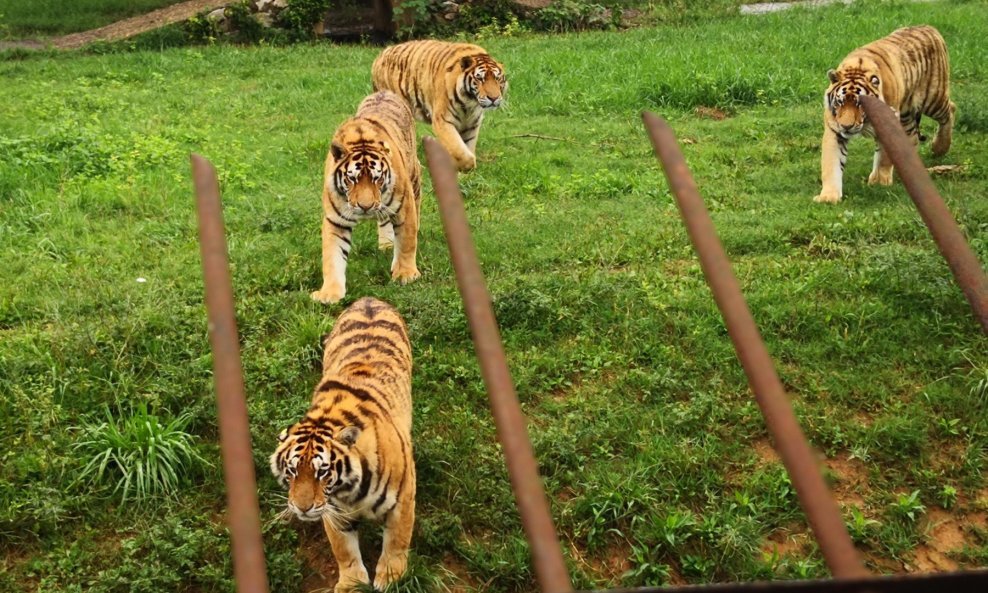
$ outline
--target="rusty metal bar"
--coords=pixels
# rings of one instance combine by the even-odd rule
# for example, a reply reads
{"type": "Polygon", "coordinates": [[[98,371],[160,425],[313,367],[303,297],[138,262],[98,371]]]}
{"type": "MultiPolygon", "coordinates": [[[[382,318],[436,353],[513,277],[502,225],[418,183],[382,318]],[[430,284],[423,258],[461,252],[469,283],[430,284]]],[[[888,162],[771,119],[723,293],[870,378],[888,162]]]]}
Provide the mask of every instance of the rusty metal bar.
{"type": "Polygon", "coordinates": [[[191,160],[198,209],[200,246],[204,275],[209,334],[212,352],[225,483],[227,487],[228,518],[232,544],[234,572],[238,593],[268,593],[268,585],[265,568],[254,468],[234,308],[218,182],[214,168],[205,158],[192,153],[191,160]]]}
{"type": "Polygon", "coordinates": [[[426,137],[424,145],[449,249],[473,339],[484,382],[487,389],[500,443],[504,452],[509,475],[524,529],[530,545],[535,573],[543,593],[565,593],[573,591],[527,432],[526,421],[521,410],[507,364],[490,299],[472,241],[457,181],[457,173],[449,156],[437,141],[426,137]]]}
{"type": "Polygon", "coordinates": [[[711,219],[703,203],[672,130],[666,122],[652,113],[644,112],[643,118],[657,156],[662,164],[691,240],[699,257],[702,269],[723,317],[738,357],[743,367],[781,459],[792,481],[798,497],[832,574],[839,578],[861,577],[868,574],[853,546],[836,504],[831,496],[819,470],[816,459],[803,434],[743,296],[728,259],[722,247],[711,219]]]}
{"type": "Polygon", "coordinates": [[[914,146],[906,135],[898,118],[888,106],[877,98],[864,95],[860,97],[866,114],[885,152],[891,160],[902,181],[955,277],[957,283],[963,291],[984,331],[988,335],[988,280],[976,256],[967,243],[953,216],[937,191],[914,146]]]}

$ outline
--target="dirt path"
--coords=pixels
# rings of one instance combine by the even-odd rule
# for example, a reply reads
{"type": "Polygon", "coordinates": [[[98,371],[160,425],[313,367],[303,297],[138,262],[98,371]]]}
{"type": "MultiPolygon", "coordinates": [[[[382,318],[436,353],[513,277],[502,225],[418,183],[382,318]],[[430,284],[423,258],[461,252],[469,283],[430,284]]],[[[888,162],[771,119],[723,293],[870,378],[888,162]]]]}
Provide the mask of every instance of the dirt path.
{"type": "Polygon", "coordinates": [[[189,0],[134,17],[113,23],[104,27],[54,38],[45,43],[37,40],[26,40],[0,43],[0,49],[22,48],[29,49],[43,49],[49,44],[56,49],[75,49],[96,41],[114,41],[127,38],[144,32],[187,19],[200,12],[220,7],[226,5],[231,0],[189,0]]]}

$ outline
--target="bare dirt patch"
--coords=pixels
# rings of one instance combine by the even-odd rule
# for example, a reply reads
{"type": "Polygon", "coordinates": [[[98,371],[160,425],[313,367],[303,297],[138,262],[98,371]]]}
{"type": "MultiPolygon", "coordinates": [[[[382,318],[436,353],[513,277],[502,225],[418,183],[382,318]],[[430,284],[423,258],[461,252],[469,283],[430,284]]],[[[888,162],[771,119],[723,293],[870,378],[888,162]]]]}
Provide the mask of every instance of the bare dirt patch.
{"type": "Polygon", "coordinates": [[[862,461],[858,459],[852,459],[846,455],[839,455],[824,461],[824,465],[830,471],[834,481],[831,485],[831,489],[837,502],[843,506],[864,506],[864,497],[868,489],[868,476],[867,469],[862,461]]]}
{"type": "Polygon", "coordinates": [[[304,578],[300,590],[304,593],[312,593],[332,590],[338,580],[338,568],[325,535],[321,529],[311,530],[307,529],[301,534],[298,551],[298,556],[303,560],[307,573],[304,578]]]}
{"type": "Polygon", "coordinates": [[[768,464],[779,463],[780,461],[778,454],[773,447],[769,438],[763,437],[753,442],[752,446],[761,464],[768,464]]]}
{"type": "Polygon", "coordinates": [[[729,114],[715,107],[699,106],[694,111],[699,118],[710,119],[717,121],[721,121],[728,118],[729,114]]]}
{"type": "Polygon", "coordinates": [[[770,557],[773,556],[780,558],[790,555],[799,557],[804,556],[812,540],[810,534],[804,531],[796,531],[787,528],[783,528],[772,532],[767,538],[760,548],[763,554],[770,557]]]}
{"type": "MultiPolygon", "coordinates": [[[[76,49],[97,41],[115,41],[127,38],[174,23],[186,20],[201,12],[221,7],[231,3],[231,0],[191,0],[165,7],[145,14],[122,20],[100,28],[53,38],[49,42],[55,49],[76,49]]],[[[22,48],[27,49],[43,49],[47,44],[36,40],[24,40],[3,43],[0,49],[22,48]]]]}

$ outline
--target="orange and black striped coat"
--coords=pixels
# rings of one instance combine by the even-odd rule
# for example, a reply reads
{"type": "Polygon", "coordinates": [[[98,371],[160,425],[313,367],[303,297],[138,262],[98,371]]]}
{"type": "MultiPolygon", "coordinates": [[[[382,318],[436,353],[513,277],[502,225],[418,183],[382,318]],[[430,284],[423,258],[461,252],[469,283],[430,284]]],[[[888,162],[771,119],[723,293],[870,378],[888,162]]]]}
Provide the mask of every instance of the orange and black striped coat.
{"type": "Polygon", "coordinates": [[[271,458],[271,469],[275,476],[289,487],[288,510],[301,520],[322,520],[341,572],[337,592],[349,589],[354,583],[368,583],[368,574],[361,558],[356,527],[358,519],[384,521],[383,549],[375,573],[374,586],[380,590],[405,572],[414,519],[416,486],[411,433],[412,423],[411,383],[412,357],[405,323],[397,311],[386,302],[364,297],[346,309],[337,321],[325,344],[322,376],[304,418],[281,433],[279,443],[271,458]]]}
{"type": "MultiPolygon", "coordinates": [[[[824,96],[824,130],[822,144],[821,167],[822,189],[815,202],[838,203],[843,195],[842,184],[847,155],[847,143],[853,136],[874,134],[859,102],[861,94],[879,98],[897,112],[907,134],[918,144],[920,119],[924,114],[940,124],[931,149],[935,156],[945,154],[950,147],[956,107],[949,97],[949,61],[945,41],[935,28],[928,26],[915,26],[901,29],[851,52],[836,69],[828,72],[830,84],[824,96]]],[[[869,184],[888,185],[892,183],[892,163],[877,141],[872,173],[868,179],[869,184]]]]}
{"type": "Polygon", "coordinates": [[[432,125],[434,133],[461,171],[476,167],[476,145],[485,111],[502,105],[507,83],[504,67],[490,56],[483,48],[473,44],[423,40],[403,43],[385,49],[374,62],[372,68],[372,82],[375,90],[390,90],[400,95],[407,101],[417,118],[432,125]]]}

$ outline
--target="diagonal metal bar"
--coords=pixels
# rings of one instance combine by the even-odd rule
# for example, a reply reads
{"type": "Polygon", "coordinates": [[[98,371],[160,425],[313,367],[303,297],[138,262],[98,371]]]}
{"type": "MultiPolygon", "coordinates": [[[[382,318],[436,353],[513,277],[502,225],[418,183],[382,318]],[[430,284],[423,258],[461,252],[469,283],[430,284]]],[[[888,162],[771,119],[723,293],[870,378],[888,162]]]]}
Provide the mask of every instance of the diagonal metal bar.
{"type": "Polygon", "coordinates": [[[860,97],[866,114],[882,147],[891,160],[902,181],[955,277],[957,283],[963,291],[984,331],[988,335],[988,280],[976,256],[967,243],[953,216],[937,191],[915,148],[903,129],[899,119],[887,104],[874,97],[864,95],[860,97]]]}
{"type": "Polygon", "coordinates": [[[743,367],[781,459],[792,481],[798,497],[832,574],[839,578],[861,577],[868,574],[853,546],[837,507],[824,482],[813,453],[804,436],[746,303],[708,212],[703,203],[672,130],[666,122],[652,113],[644,112],[643,118],[657,156],[662,164],[691,240],[699,257],[702,269],[723,317],[738,357],[743,367]]]}
{"type": "Polygon", "coordinates": [[[572,587],[553,523],[522,413],[508,368],[485,280],[480,268],[469,229],[457,181],[457,173],[449,156],[437,141],[426,137],[424,145],[449,249],[460,293],[463,300],[484,382],[487,389],[500,443],[503,449],[516,502],[531,550],[535,572],[543,593],[568,593],[572,587]]]}
{"type": "Polygon", "coordinates": [[[218,182],[214,168],[205,158],[193,153],[191,161],[198,207],[200,246],[204,275],[209,335],[212,350],[224,476],[227,489],[228,519],[232,543],[234,574],[239,593],[268,593],[268,584],[266,576],[253,461],[239,347],[218,182]]]}

